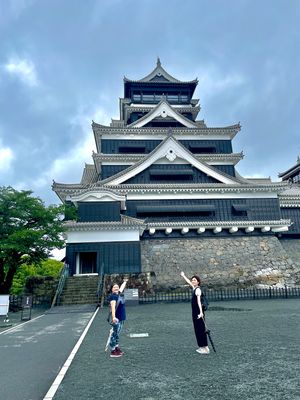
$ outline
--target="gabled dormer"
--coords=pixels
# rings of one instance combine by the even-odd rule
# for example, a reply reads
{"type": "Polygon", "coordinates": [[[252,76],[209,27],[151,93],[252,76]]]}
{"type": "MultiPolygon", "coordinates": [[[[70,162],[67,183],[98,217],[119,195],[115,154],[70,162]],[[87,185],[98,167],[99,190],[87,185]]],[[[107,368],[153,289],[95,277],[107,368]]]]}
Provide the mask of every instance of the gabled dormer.
{"type": "Polygon", "coordinates": [[[209,182],[216,183],[221,183],[231,185],[241,184],[241,180],[222,172],[216,168],[206,163],[199,160],[195,156],[170,134],[149,154],[138,162],[128,168],[123,170],[111,177],[101,181],[101,185],[112,186],[123,184],[126,182],[131,183],[135,183],[132,179],[147,170],[147,176],[151,177],[150,182],[147,177],[148,183],[157,184],[163,175],[168,181],[179,180],[188,180],[193,181],[193,176],[195,171],[209,177],[209,182]],[[160,168],[163,164],[167,167],[164,169],[160,168]]]}
{"type": "Polygon", "coordinates": [[[192,119],[185,116],[176,110],[176,108],[172,107],[165,97],[152,109],[140,118],[128,125],[127,127],[135,127],[137,128],[153,126],[158,126],[162,127],[165,126],[172,127],[179,126],[177,127],[195,128],[198,126],[192,119]]]}

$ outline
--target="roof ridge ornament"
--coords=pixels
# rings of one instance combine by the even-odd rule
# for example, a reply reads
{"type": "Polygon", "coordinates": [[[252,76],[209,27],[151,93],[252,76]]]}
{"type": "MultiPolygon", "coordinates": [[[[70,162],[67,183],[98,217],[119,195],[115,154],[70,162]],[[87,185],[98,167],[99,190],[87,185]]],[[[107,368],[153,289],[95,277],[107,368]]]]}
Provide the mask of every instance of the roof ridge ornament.
{"type": "Polygon", "coordinates": [[[161,67],[161,62],[159,57],[157,57],[157,67],[161,67]]]}

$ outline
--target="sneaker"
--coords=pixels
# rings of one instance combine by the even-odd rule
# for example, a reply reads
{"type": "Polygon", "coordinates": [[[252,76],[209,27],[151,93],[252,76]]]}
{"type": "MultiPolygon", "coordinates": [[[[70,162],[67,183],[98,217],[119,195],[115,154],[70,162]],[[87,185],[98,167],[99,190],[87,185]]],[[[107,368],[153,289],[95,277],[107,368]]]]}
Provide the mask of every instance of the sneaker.
{"type": "Polygon", "coordinates": [[[112,349],[110,356],[110,357],[114,358],[123,356],[122,355],[122,354],[117,348],[113,350],[112,349]]]}
{"type": "Polygon", "coordinates": [[[122,355],[125,353],[117,346],[115,350],[116,350],[122,355]]]}
{"type": "Polygon", "coordinates": [[[197,349],[196,351],[200,354],[209,354],[209,352],[210,352],[208,348],[202,348],[204,347],[197,349]]]}

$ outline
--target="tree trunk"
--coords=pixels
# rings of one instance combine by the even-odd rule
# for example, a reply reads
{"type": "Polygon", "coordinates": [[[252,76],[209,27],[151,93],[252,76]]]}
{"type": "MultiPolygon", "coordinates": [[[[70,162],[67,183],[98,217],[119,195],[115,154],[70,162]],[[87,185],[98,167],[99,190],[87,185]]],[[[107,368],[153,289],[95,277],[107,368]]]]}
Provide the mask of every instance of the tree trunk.
{"type": "Polygon", "coordinates": [[[5,277],[4,269],[3,265],[0,265],[0,294],[8,294],[10,293],[10,289],[12,285],[14,276],[17,269],[17,265],[15,262],[14,265],[9,266],[8,270],[5,277]]]}
{"type": "Polygon", "coordinates": [[[2,259],[0,259],[0,294],[8,294],[5,287],[5,278],[4,267],[4,263],[2,259]]]}

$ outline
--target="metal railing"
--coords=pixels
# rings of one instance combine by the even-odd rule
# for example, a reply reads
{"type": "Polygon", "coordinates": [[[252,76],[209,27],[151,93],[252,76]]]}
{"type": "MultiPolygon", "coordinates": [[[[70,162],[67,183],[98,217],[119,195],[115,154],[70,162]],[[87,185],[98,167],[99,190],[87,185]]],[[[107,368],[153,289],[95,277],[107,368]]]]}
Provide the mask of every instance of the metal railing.
{"type": "Polygon", "coordinates": [[[100,266],[98,281],[97,290],[96,297],[97,295],[97,302],[98,306],[102,307],[103,305],[103,294],[105,281],[104,268],[104,264],[103,262],[100,266]]]}
{"type": "MultiPolygon", "coordinates": [[[[243,300],[275,299],[300,298],[300,287],[286,287],[280,288],[258,288],[236,289],[205,289],[203,290],[209,302],[218,301],[243,300]]],[[[165,302],[163,303],[186,302],[191,301],[192,290],[188,289],[183,289],[182,291],[156,292],[152,294],[140,294],[139,299],[140,304],[154,303],[165,302]]]]}
{"type": "Polygon", "coordinates": [[[60,304],[60,298],[65,284],[66,280],[69,275],[69,266],[68,264],[64,264],[64,266],[61,272],[59,281],[57,287],[56,292],[53,299],[51,306],[51,308],[60,304]]]}
{"type": "MultiPolygon", "coordinates": [[[[49,296],[41,296],[33,295],[32,298],[32,307],[35,308],[41,307],[42,308],[49,308],[51,304],[51,297],[49,296]]],[[[22,300],[24,296],[25,295],[10,295],[9,310],[15,312],[13,311],[18,311],[22,309],[22,300]]]]}

